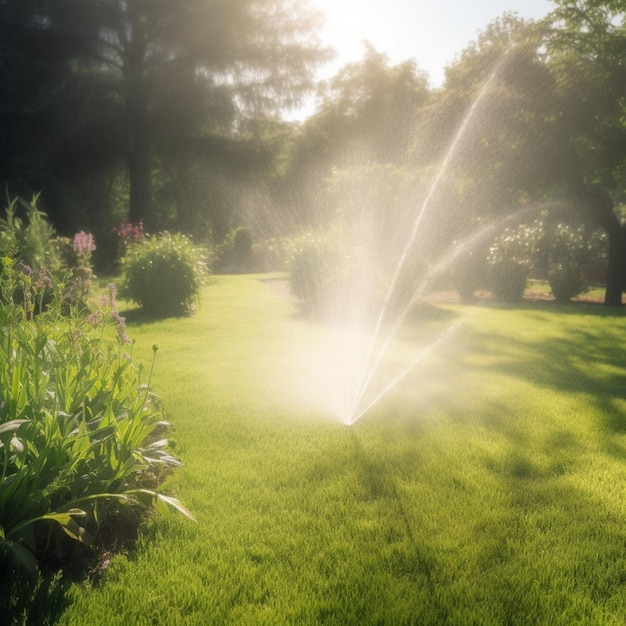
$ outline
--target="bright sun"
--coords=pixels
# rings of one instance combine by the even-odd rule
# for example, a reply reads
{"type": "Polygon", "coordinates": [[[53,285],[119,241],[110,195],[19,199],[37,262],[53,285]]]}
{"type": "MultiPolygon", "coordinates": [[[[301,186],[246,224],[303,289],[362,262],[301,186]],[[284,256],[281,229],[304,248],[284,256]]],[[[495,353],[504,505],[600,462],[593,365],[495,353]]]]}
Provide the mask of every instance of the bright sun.
{"type": "Polygon", "coordinates": [[[417,0],[390,0],[386,3],[373,0],[358,2],[351,0],[310,0],[310,5],[324,12],[327,17],[326,26],[322,35],[323,39],[336,49],[338,54],[337,65],[361,58],[363,54],[363,41],[370,41],[378,51],[388,54],[393,63],[415,58],[419,68],[425,70],[434,84],[440,84],[443,77],[443,68],[451,59],[449,51],[459,47],[460,35],[457,22],[449,17],[446,3],[438,7],[436,3],[417,0]]]}
{"type": "Polygon", "coordinates": [[[388,54],[393,64],[413,58],[419,67],[427,73],[433,86],[441,86],[444,76],[444,69],[477,35],[489,22],[507,12],[514,12],[525,18],[541,18],[554,8],[550,0],[482,0],[478,3],[462,0],[309,0],[310,6],[323,12],[327,17],[326,28],[321,35],[325,42],[334,47],[338,53],[337,62],[326,70],[329,75],[345,63],[363,58],[363,40],[370,41],[378,51],[388,54]]]}

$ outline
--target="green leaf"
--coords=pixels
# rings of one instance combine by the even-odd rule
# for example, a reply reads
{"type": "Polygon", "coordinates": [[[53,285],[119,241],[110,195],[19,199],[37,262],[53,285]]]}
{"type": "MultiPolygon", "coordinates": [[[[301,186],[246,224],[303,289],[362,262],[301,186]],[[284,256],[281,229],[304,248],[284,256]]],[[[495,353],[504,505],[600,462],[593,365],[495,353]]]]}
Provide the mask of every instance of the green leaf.
{"type": "Polygon", "coordinates": [[[35,555],[26,547],[17,541],[8,540],[4,542],[5,552],[10,565],[13,570],[21,573],[32,581],[36,580],[38,572],[38,564],[35,555]]]}
{"type": "Polygon", "coordinates": [[[180,513],[192,521],[197,522],[195,518],[184,506],[180,501],[175,498],[161,494],[151,490],[141,489],[124,492],[128,495],[133,495],[142,502],[147,505],[153,506],[155,510],[165,517],[174,512],[180,513]]]}
{"type": "Polygon", "coordinates": [[[0,435],[9,432],[13,432],[17,430],[21,424],[28,422],[30,420],[22,419],[16,419],[0,424],[0,435]]]}
{"type": "Polygon", "coordinates": [[[157,499],[154,504],[156,510],[165,515],[175,511],[179,512],[192,521],[197,522],[195,518],[183,505],[178,499],[160,494],[155,494],[157,499]]]}
{"type": "Polygon", "coordinates": [[[56,521],[62,528],[65,533],[73,539],[88,546],[92,546],[92,539],[85,529],[79,526],[74,519],[75,516],[85,516],[86,512],[79,509],[70,509],[70,511],[63,513],[52,513],[44,515],[40,519],[44,519],[56,521]]]}

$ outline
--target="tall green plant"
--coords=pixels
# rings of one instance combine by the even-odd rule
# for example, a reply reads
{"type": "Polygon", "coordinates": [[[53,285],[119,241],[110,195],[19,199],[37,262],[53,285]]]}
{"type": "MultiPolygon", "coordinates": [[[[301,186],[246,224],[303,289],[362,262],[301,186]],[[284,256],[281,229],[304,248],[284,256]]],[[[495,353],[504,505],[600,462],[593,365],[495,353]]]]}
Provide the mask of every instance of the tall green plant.
{"type": "Polygon", "coordinates": [[[25,283],[23,276],[9,260],[5,260],[0,281],[0,290],[7,304],[0,308],[0,421],[0,559],[13,572],[35,576],[38,556],[48,550],[51,535],[59,531],[85,545],[91,545],[93,532],[106,523],[103,505],[129,506],[150,505],[164,514],[173,509],[193,518],[179,501],[157,491],[152,483],[157,466],[177,466],[181,463],[166,452],[167,440],[155,436],[165,424],[156,398],[150,389],[152,366],[147,376],[126,350],[130,343],[125,330],[125,320],[117,311],[115,287],[111,285],[98,310],[88,316],[73,311],[64,316],[61,310],[65,303],[58,295],[45,312],[33,317],[27,305],[28,297],[18,304],[11,300],[17,280],[25,283]],[[107,328],[114,326],[118,340],[112,342],[107,328]]]}
{"type": "Polygon", "coordinates": [[[9,199],[5,211],[5,217],[0,219],[0,255],[18,258],[25,264],[34,269],[45,267],[50,273],[59,273],[62,263],[57,247],[53,244],[55,236],[55,230],[49,222],[45,213],[38,208],[40,194],[37,194],[28,202],[20,198],[9,199]],[[20,206],[24,217],[18,215],[20,206]]]}

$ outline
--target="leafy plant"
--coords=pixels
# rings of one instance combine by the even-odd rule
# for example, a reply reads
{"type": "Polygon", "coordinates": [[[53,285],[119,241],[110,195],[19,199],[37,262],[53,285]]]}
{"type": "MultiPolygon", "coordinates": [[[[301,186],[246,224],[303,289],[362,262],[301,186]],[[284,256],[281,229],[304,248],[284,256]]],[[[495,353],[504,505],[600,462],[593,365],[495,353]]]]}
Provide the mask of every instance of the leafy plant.
{"type": "Polygon", "coordinates": [[[512,303],[520,301],[522,299],[526,286],[528,275],[528,268],[525,264],[510,260],[504,260],[494,263],[491,267],[491,280],[493,292],[497,298],[505,302],[512,303]]]}
{"type": "Polygon", "coordinates": [[[205,279],[207,271],[204,251],[184,235],[165,232],[158,236],[149,236],[139,243],[129,247],[127,254],[122,260],[122,268],[124,272],[123,291],[129,298],[140,305],[147,314],[158,316],[188,314],[193,308],[193,304],[205,279]]]}
{"type": "Polygon", "coordinates": [[[552,293],[557,302],[566,303],[579,294],[586,292],[588,290],[588,286],[580,267],[577,263],[565,263],[553,265],[548,273],[548,278],[552,293]]]}
{"type": "Polygon", "coordinates": [[[53,243],[55,236],[55,230],[48,221],[46,214],[38,209],[39,195],[35,195],[29,203],[17,197],[8,201],[4,218],[0,220],[0,253],[4,256],[18,258],[25,264],[34,269],[45,267],[50,273],[57,274],[62,270],[62,263],[57,249],[53,243]],[[21,206],[25,210],[24,219],[18,216],[18,210],[21,206]]]}
{"type": "Polygon", "coordinates": [[[58,531],[87,546],[106,520],[107,507],[132,507],[150,505],[160,512],[176,510],[191,518],[191,514],[175,499],[158,492],[153,485],[156,467],[181,465],[179,461],[166,452],[167,440],[155,436],[165,424],[159,404],[150,387],[153,364],[147,377],[124,350],[128,342],[124,320],[117,310],[113,285],[97,311],[86,317],[75,310],[63,316],[63,287],[55,289],[55,298],[47,310],[34,317],[29,304],[38,293],[10,260],[5,259],[0,277],[0,291],[6,304],[0,308],[0,496],[0,558],[11,571],[32,577],[36,575],[38,556],[50,551],[58,531]],[[11,299],[17,282],[29,287],[31,296],[17,303],[11,299]],[[117,347],[109,341],[107,327],[117,328],[117,347]]]}
{"type": "Polygon", "coordinates": [[[489,250],[488,261],[490,268],[490,275],[491,289],[496,297],[506,302],[516,302],[522,299],[531,265],[538,251],[544,226],[539,219],[530,224],[521,224],[514,228],[507,228],[496,240],[489,250]]]}
{"type": "Polygon", "coordinates": [[[232,230],[225,239],[216,249],[215,268],[222,272],[231,272],[238,273],[251,271],[255,265],[254,242],[251,231],[246,226],[241,226],[232,230]]]}
{"type": "Polygon", "coordinates": [[[342,270],[340,244],[334,239],[328,236],[317,236],[312,233],[308,233],[296,242],[288,260],[290,287],[292,293],[299,301],[304,312],[313,316],[328,316],[332,307],[332,301],[336,298],[339,287],[339,275],[342,270]]]}
{"type": "Polygon", "coordinates": [[[333,236],[317,237],[312,234],[301,239],[298,248],[293,252],[289,262],[289,273],[291,293],[298,299],[303,310],[306,314],[331,321],[349,318],[353,324],[364,321],[379,311],[384,291],[384,275],[363,253],[361,249],[347,246],[333,236]]]}

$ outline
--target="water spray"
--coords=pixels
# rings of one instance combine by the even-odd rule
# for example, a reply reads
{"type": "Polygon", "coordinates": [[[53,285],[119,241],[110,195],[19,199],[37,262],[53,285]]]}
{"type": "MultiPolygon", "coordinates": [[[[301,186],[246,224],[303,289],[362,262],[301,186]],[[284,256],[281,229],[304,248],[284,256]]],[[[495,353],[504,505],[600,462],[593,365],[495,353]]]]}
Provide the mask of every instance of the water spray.
{"type": "Polygon", "coordinates": [[[388,393],[411,371],[427,356],[446,339],[457,331],[464,322],[464,318],[453,323],[440,334],[437,339],[420,352],[412,362],[395,376],[390,383],[383,388],[367,405],[365,408],[361,409],[344,419],[343,423],[347,425],[352,425],[363,416],[382,398],[388,393]]]}
{"type": "Polygon", "coordinates": [[[437,173],[430,186],[427,194],[419,209],[418,213],[394,271],[384,300],[373,331],[352,398],[350,414],[360,416],[359,405],[371,380],[392,340],[417,297],[415,293],[380,349],[373,365],[371,363],[375,346],[381,332],[381,328],[402,270],[419,233],[420,227],[427,213],[433,198],[437,192],[456,154],[460,143],[464,139],[469,127],[486,96],[494,85],[508,59],[508,54],[511,48],[508,48],[493,69],[488,79],[482,87],[462,121],[456,134],[437,169],[437,173]]]}
{"type": "Polygon", "coordinates": [[[510,224],[517,224],[529,216],[538,214],[547,209],[563,208],[563,203],[555,201],[530,205],[522,210],[516,210],[498,221],[488,224],[477,230],[442,257],[425,275],[396,319],[392,328],[385,338],[384,342],[377,352],[377,357],[367,372],[367,377],[361,381],[363,392],[356,405],[352,405],[349,414],[343,421],[350,425],[366,413],[422,360],[445,339],[458,330],[467,316],[456,322],[449,327],[429,346],[422,351],[412,363],[408,366],[363,409],[359,408],[365,392],[369,386],[393,340],[399,331],[408,314],[434,280],[438,277],[460,256],[493,236],[494,232],[510,224]]]}

